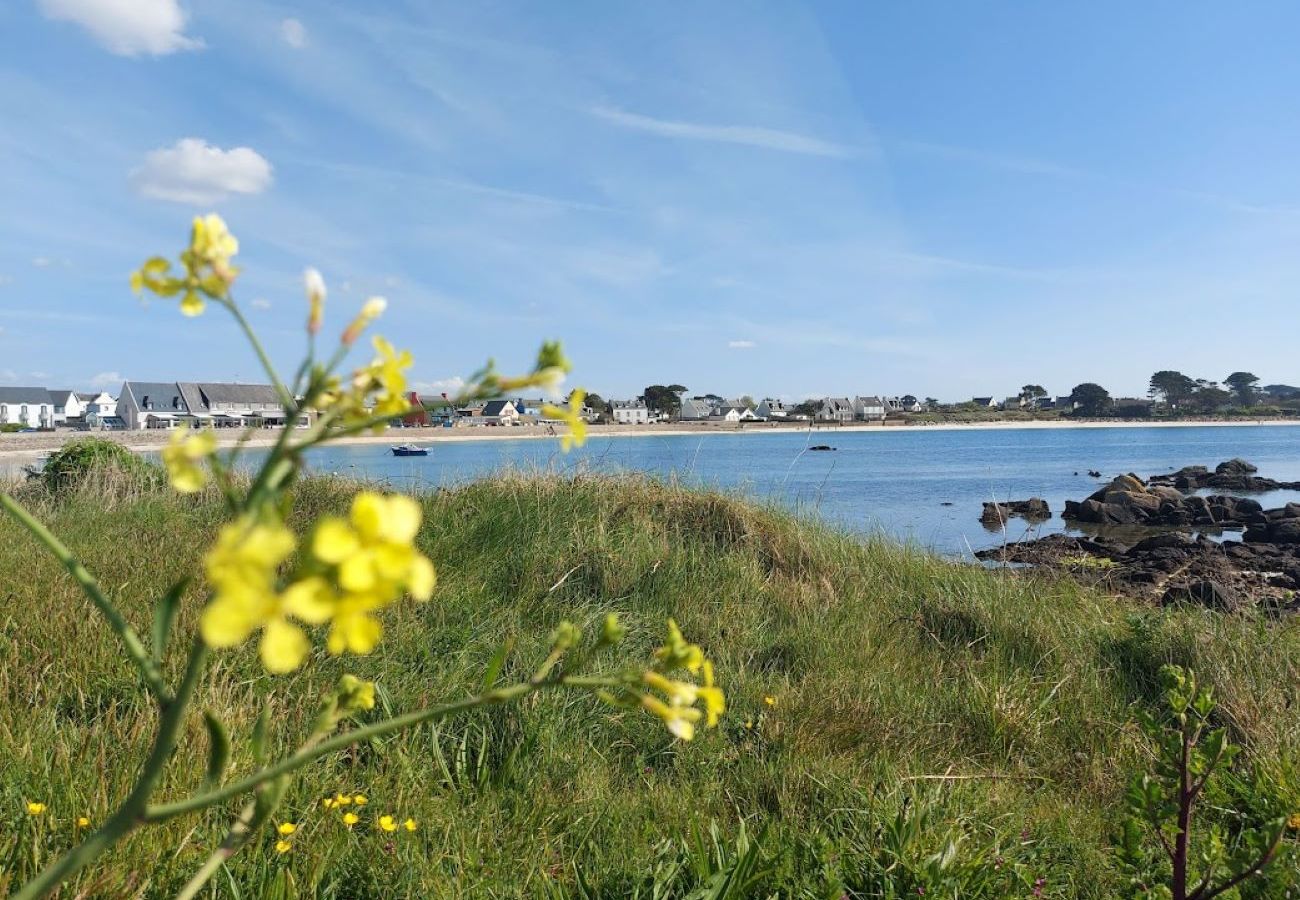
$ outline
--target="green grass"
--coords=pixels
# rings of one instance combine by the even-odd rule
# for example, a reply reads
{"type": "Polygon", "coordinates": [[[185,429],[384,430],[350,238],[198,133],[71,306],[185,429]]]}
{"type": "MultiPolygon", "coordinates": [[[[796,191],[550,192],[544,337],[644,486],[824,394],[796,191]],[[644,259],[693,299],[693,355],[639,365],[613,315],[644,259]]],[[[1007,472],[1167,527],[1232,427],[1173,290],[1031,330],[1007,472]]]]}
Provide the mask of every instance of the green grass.
{"type": "MultiPolygon", "coordinates": [[[[284,814],[301,825],[291,854],[276,856],[269,833],[228,863],[206,897],[633,896],[683,896],[745,855],[736,839],[758,840],[753,894],[809,897],[898,896],[913,869],[953,838],[973,880],[962,895],[1005,896],[1027,896],[1006,878],[1043,879],[1045,896],[1113,897],[1125,888],[1110,854],[1127,782],[1148,760],[1132,706],[1154,705],[1158,668],[1167,661],[1191,668],[1215,685],[1223,715],[1253,766],[1283,782],[1300,740],[1300,623],[1145,608],[1072,585],[954,565],[912,549],[855,539],[736,499],[637,479],[506,477],[427,496],[420,545],[440,567],[436,599],[390,609],[381,651],[368,658],[318,656],[293,677],[268,678],[249,649],[219,653],[160,796],[174,799],[195,786],[207,751],[199,710],[212,709],[233,732],[237,771],[253,766],[246,742],[263,703],[272,708],[276,746],[287,750],[306,732],[318,696],[345,670],[379,682],[381,707],[401,712],[473,692],[501,641],[515,639],[504,677],[522,676],[545,655],[548,631],[564,617],[594,629],[607,611],[618,611],[629,628],[626,656],[644,658],[670,615],[714,658],[731,706],[721,727],[688,744],[673,743],[656,720],[575,694],[549,694],[357,748],[310,766],[289,792],[284,814]],[[363,822],[350,832],[318,802],[335,791],[367,793],[363,822]],[[382,834],[372,823],[383,812],[419,820],[418,833],[382,834]]],[[[126,793],[155,723],[155,711],[104,628],[66,575],[7,518],[0,531],[0,895],[69,842],[76,815],[98,821],[126,793]],[[39,823],[22,813],[31,798],[50,804],[39,823]]],[[[109,485],[49,498],[33,486],[23,496],[79,555],[143,633],[168,579],[194,565],[222,519],[219,501],[109,485]]],[[[219,840],[233,806],[137,833],[80,878],[77,897],[171,896],[219,840]]],[[[346,505],[351,485],[316,479],[295,492],[295,525],[346,505]]],[[[1290,855],[1251,896],[1281,896],[1300,874],[1290,855]]],[[[191,592],[178,627],[192,630],[201,596],[191,592]]]]}

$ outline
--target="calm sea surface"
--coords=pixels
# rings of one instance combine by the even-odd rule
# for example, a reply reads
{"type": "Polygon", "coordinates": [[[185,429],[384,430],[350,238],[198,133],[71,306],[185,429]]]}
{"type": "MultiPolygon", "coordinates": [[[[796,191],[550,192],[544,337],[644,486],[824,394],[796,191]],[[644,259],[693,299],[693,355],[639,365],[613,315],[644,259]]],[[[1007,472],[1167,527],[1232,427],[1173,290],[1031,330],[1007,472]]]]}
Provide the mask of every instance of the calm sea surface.
{"type": "MultiPolygon", "coordinates": [[[[978,521],[982,501],[1040,497],[1048,500],[1055,517],[1034,530],[1041,535],[1065,528],[1058,515],[1065,499],[1082,499],[1099,484],[1085,473],[1097,469],[1108,477],[1127,471],[1146,476],[1194,463],[1209,466],[1237,455],[1258,465],[1262,476],[1300,482],[1300,427],[1246,425],[1225,427],[952,430],[900,429],[875,432],[740,434],[595,437],[566,457],[552,440],[493,440],[431,444],[428,458],[396,458],[380,445],[324,448],[312,458],[314,471],[388,481],[395,489],[453,485],[504,470],[647,472],[784,505],[862,533],[882,533],[957,556],[1002,542],[1003,533],[986,531],[978,521]],[[835,452],[806,452],[808,443],[834,445],[835,452]]],[[[1279,492],[1259,498],[1267,507],[1300,498],[1295,493],[1279,492]]],[[[1028,526],[1013,518],[1005,537],[1023,538],[1028,526]]],[[[418,431],[394,439],[418,441],[418,431]]]]}

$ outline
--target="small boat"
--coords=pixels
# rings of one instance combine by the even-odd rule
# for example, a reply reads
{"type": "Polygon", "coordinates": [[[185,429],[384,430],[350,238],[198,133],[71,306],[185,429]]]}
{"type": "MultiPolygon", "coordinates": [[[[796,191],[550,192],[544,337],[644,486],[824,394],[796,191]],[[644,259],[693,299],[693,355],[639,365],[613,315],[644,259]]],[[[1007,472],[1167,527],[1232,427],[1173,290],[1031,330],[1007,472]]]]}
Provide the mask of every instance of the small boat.
{"type": "Polygon", "coordinates": [[[397,457],[404,457],[427,456],[429,452],[427,448],[404,443],[403,445],[395,445],[390,448],[393,455],[397,457]]]}
{"type": "Polygon", "coordinates": [[[837,448],[827,445],[814,445],[807,448],[811,451],[833,451],[837,448]]]}

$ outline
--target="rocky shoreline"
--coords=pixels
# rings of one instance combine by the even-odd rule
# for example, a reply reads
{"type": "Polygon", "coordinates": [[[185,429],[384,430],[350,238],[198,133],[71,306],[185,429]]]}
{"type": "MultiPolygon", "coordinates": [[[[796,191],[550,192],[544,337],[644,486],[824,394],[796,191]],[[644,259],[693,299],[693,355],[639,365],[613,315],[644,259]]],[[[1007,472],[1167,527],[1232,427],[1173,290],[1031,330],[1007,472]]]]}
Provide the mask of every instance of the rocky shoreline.
{"type": "MultiPolygon", "coordinates": [[[[1282,489],[1300,489],[1300,483],[1279,481],[1258,476],[1256,466],[1236,458],[1219,464],[1213,471],[1203,466],[1188,466],[1176,472],[1142,478],[1134,474],[1120,475],[1082,501],[1066,501],[1062,517],[1085,535],[1056,534],[977,552],[978,559],[1055,571],[1116,592],[1165,604],[1192,604],[1228,613],[1255,606],[1276,614],[1300,614],[1300,502],[1266,510],[1258,500],[1229,493],[1203,495],[1193,492],[1208,490],[1259,493],[1282,489]],[[1240,532],[1240,539],[1214,540],[1225,531],[1240,532]]],[[[986,504],[980,520],[986,522],[1017,514],[1032,518],[1043,516],[1047,505],[1034,498],[1009,504],[986,504]]]]}

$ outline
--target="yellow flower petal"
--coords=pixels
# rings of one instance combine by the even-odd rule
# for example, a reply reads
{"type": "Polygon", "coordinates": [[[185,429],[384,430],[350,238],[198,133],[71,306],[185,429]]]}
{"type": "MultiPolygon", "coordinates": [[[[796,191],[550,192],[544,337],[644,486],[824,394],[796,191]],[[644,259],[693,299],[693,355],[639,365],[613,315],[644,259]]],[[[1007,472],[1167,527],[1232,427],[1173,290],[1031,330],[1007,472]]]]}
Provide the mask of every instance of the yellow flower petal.
{"type": "Polygon", "coordinates": [[[404,822],[403,826],[407,832],[413,832],[418,828],[416,821],[413,819],[409,818],[404,822]]]}
{"type": "Polygon", "coordinates": [[[410,593],[416,600],[425,601],[430,599],[436,587],[436,571],[432,562],[424,556],[417,556],[412,562],[410,572],[408,576],[408,589],[410,593]]]}
{"type": "Polygon", "coordinates": [[[338,564],[356,553],[360,546],[357,535],[346,521],[335,517],[328,517],[320,521],[315,530],[312,545],[312,553],[321,561],[328,564],[338,564]]]}
{"type": "Polygon", "coordinates": [[[311,647],[307,637],[299,627],[281,618],[276,618],[267,622],[260,646],[260,652],[263,663],[267,670],[275,674],[282,674],[298,669],[311,647]]]}
{"type": "Polygon", "coordinates": [[[329,620],[333,614],[336,606],[336,598],[327,581],[319,577],[311,577],[290,585],[281,595],[281,601],[286,612],[298,619],[309,624],[321,624],[329,620]]]}
{"type": "Polygon", "coordinates": [[[275,850],[277,853],[282,855],[289,852],[292,848],[292,843],[286,840],[278,840],[275,845],[275,850]]]}
{"type": "Polygon", "coordinates": [[[379,827],[386,832],[392,832],[397,830],[398,826],[392,815],[383,815],[378,820],[379,827]]]}

